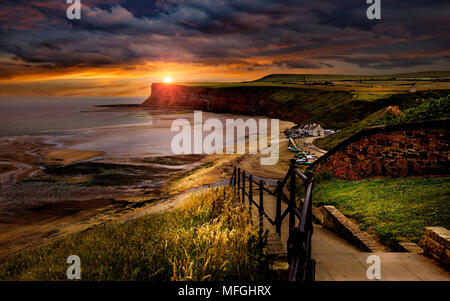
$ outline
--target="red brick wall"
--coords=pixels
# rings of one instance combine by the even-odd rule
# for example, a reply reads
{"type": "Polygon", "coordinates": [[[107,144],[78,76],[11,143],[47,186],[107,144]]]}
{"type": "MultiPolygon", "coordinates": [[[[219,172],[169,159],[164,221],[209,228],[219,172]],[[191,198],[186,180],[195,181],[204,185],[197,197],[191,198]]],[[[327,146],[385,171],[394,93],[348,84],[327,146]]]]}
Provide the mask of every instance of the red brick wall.
{"type": "Polygon", "coordinates": [[[311,167],[315,172],[328,171],[340,178],[349,179],[358,179],[376,176],[414,176],[437,175],[450,175],[449,168],[449,132],[447,119],[439,121],[428,121],[381,127],[369,129],[343,142],[319,160],[311,167]]]}

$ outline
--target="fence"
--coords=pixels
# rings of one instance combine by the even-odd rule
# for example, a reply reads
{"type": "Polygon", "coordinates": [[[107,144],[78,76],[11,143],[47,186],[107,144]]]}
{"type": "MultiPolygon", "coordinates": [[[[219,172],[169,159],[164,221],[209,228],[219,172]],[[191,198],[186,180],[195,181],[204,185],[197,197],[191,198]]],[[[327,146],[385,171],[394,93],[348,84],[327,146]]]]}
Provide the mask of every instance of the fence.
{"type": "Polygon", "coordinates": [[[273,191],[266,187],[263,180],[255,181],[252,176],[239,168],[235,167],[230,181],[230,185],[235,187],[238,197],[245,204],[246,195],[250,213],[253,205],[258,209],[260,234],[263,232],[263,219],[265,218],[270,224],[275,226],[276,232],[281,238],[282,224],[285,218],[289,215],[289,235],[287,243],[287,247],[289,268],[289,281],[314,281],[315,275],[315,262],[311,257],[311,239],[313,232],[312,209],[312,190],[314,182],[312,171],[307,171],[305,175],[296,168],[295,160],[290,160],[291,164],[288,171],[283,179],[278,181],[276,187],[273,191]],[[274,220],[264,211],[264,192],[276,197],[276,212],[274,220]],[[303,204],[300,209],[298,206],[302,202],[297,202],[296,193],[297,178],[300,178],[304,183],[306,190],[303,204]],[[254,192],[253,185],[256,185],[259,195],[259,203],[255,202],[253,195],[254,192]],[[289,181],[289,198],[285,192],[285,186],[289,181]],[[282,201],[287,202],[288,206],[282,213],[282,201]],[[248,180],[248,189],[246,190],[247,182],[248,180]]]}

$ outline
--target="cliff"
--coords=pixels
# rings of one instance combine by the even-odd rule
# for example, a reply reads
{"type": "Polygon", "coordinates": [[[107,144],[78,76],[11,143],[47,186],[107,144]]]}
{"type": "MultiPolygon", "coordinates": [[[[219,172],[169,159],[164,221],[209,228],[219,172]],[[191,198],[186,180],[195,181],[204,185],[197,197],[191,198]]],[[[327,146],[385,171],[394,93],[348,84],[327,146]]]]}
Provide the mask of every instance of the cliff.
{"type": "MultiPolygon", "coordinates": [[[[142,105],[155,106],[181,107],[218,112],[224,112],[260,115],[301,123],[312,121],[319,122],[326,127],[344,127],[365,117],[367,112],[361,110],[362,105],[361,101],[355,100],[353,92],[337,91],[329,91],[314,89],[307,89],[273,86],[260,86],[254,85],[212,88],[206,87],[153,83],[150,97],[142,105]],[[347,112],[353,112],[350,116],[347,112]]],[[[372,103],[363,104],[365,110],[373,111],[378,109],[379,105],[372,103]]]]}
{"type": "Polygon", "coordinates": [[[142,105],[150,105],[176,107],[184,107],[201,110],[205,110],[219,112],[231,112],[248,114],[249,113],[256,114],[264,112],[264,101],[266,97],[274,89],[261,89],[261,87],[255,87],[258,91],[260,95],[254,97],[256,89],[251,89],[238,87],[222,88],[208,88],[192,86],[186,86],[170,84],[171,85],[155,83],[152,86],[152,92],[149,98],[142,105]]]}
{"type": "Polygon", "coordinates": [[[329,90],[320,87],[314,88],[306,88],[260,85],[256,84],[218,87],[186,86],[182,85],[154,83],[152,87],[152,92],[150,96],[143,104],[148,106],[181,107],[208,111],[237,113],[253,115],[262,115],[279,119],[292,121],[296,123],[319,123],[326,128],[344,128],[361,121],[371,114],[388,106],[399,106],[401,110],[407,105],[421,98],[427,98],[444,93],[439,91],[430,91],[411,93],[395,94],[375,101],[370,99],[359,99],[357,92],[329,90]]]}

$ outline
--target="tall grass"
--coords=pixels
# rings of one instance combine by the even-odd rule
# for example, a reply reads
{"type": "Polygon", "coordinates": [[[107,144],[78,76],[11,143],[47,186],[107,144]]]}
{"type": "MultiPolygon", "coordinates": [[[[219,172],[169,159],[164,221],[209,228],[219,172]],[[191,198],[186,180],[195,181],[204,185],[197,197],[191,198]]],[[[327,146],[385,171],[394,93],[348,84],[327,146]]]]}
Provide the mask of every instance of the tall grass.
{"type": "Polygon", "coordinates": [[[66,260],[69,255],[77,255],[81,258],[82,280],[262,280],[266,275],[267,267],[263,254],[264,241],[259,237],[257,229],[251,225],[248,213],[241,203],[237,202],[231,189],[227,187],[211,189],[193,194],[186,198],[180,206],[174,210],[149,216],[117,225],[107,225],[70,236],[43,247],[18,254],[0,262],[0,280],[66,280],[66,260]]]}

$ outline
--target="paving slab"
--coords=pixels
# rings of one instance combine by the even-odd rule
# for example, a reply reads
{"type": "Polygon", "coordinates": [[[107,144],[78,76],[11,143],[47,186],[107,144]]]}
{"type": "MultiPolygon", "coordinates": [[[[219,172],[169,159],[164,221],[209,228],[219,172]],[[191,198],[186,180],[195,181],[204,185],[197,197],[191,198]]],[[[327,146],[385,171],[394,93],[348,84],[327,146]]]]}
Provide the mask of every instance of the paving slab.
{"type": "MultiPolygon", "coordinates": [[[[378,253],[364,252],[346,240],[320,225],[315,224],[312,239],[312,257],[316,262],[316,281],[370,281],[366,275],[368,267],[371,265],[366,262],[368,257],[372,255],[376,255],[380,257],[381,263],[381,281],[450,281],[450,273],[429,258],[421,254],[404,252],[378,253]]],[[[264,192],[264,210],[274,221],[276,209],[276,198],[264,192]]],[[[289,234],[288,215],[282,224],[281,243],[285,250],[289,234]]],[[[276,232],[274,227],[265,218],[263,224],[265,229],[269,230],[272,234],[276,232]]],[[[258,210],[253,206],[252,213],[252,222],[258,224],[258,210]]],[[[254,201],[259,203],[259,191],[254,188],[253,195],[254,201]]],[[[282,213],[287,208],[287,204],[282,202],[282,213]]],[[[248,199],[246,198],[245,203],[248,207],[248,199]]]]}
{"type": "MultiPolygon", "coordinates": [[[[315,261],[320,264],[323,269],[332,277],[334,281],[367,281],[369,280],[366,275],[367,268],[360,263],[355,257],[355,254],[348,253],[322,254],[312,254],[315,261]]],[[[318,276],[322,275],[318,273],[316,279],[318,281],[323,281],[328,279],[322,279],[318,276]]]]}

